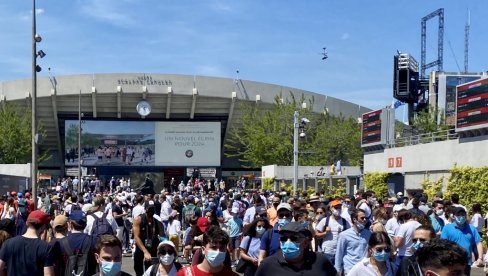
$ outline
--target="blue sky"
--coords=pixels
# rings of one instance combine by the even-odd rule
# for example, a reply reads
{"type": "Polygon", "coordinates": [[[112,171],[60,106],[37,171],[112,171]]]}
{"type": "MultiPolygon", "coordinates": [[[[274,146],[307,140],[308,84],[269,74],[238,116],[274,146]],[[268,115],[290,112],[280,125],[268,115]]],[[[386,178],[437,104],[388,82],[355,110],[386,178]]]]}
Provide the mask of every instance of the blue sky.
{"type": "MultiPolygon", "coordinates": [[[[313,0],[301,1],[270,0],[266,1],[250,0],[233,1],[213,0],[174,1],[160,0],[37,0],[37,31],[44,39],[37,47],[48,55],[38,62],[44,69],[38,76],[47,76],[49,66],[53,75],[126,72],[139,73],[161,73],[199,75],[235,78],[237,69],[241,79],[271,83],[298,88],[332,96],[376,109],[392,103],[392,76],[393,56],[397,50],[410,53],[420,62],[420,22],[422,17],[441,7],[445,10],[444,71],[458,71],[454,55],[462,71],[464,64],[464,31],[467,9],[471,9],[471,19],[469,71],[476,72],[486,71],[486,38],[488,1],[393,0],[363,1],[344,0],[340,1],[313,0]],[[327,47],[329,58],[324,62],[320,53],[323,47],[327,47]]],[[[0,0],[0,81],[31,78],[31,0],[0,0]]],[[[427,62],[437,59],[437,18],[428,22],[427,35],[427,62]]]]}

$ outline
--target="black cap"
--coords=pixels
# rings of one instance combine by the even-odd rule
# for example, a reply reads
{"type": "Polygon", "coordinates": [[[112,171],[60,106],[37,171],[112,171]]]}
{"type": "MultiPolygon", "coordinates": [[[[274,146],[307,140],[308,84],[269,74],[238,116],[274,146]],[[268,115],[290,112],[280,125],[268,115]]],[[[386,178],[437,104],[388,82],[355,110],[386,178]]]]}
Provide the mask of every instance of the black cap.
{"type": "Polygon", "coordinates": [[[291,222],[283,226],[279,232],[281,234],[285,232],[300,233],[301,233],[308,237],[312,237],[312,234],[308,228],[302,224],[298,222],[291,222]]]}

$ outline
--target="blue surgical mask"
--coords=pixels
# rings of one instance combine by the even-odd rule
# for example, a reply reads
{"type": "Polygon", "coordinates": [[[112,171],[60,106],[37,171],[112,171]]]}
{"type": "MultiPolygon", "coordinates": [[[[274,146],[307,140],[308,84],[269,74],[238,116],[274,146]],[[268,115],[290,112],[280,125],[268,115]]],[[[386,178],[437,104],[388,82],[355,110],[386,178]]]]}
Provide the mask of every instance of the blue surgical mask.
{"type": "Polygon", "coordinates": [[[118,274],[121,270],[121,262],[112,262],[102,261],[101,266],[101,270],[104,276],[114,276],[118,274]]]}
{"type": "Polygon", "coordinates": [[[357,223],[356,226],[359,232],[361,232],[365,227],[365,225],[360,223],[357,223]]]}
{"type": "Polygon", "coordinates": [[[464,216],[455,216],[455,220],[458,225],[464,225],[466,221],[466,217],[464,216]]]}
{"type": "Polygon", "coordinates": [[[223,263],[225,259],[226,253],[224,252],[211,250],[207,250],[206,258],[211,267],[218,267],[223,264],[223,263]]]}
{"type": "Polygon", "coordinates": [[[258,235],[262,235],[265,231],[266,229],[263,227],[256,227],[256,232],[258,235]]]}
{"type": "Polygon", "coordinates": [[[278,219],[278,226],[283,227],[290,222],[290,220],[286,218],[282,218],[284,219],[278,219]]]}
{"type": "Polygon", "coordinates": [[[423,243],[418,240],[417,242],[412,245],[412,248],[416,251],[420,250],[419,249],[423,247],[423,243]]]}
{"type": "Polygon", "coordinates": [[[384,262],[388,259],[389,255],[389,253],[384,251],[379,252],[373,251],[373,256],[376,261],[380,262],[384,262]]]}
{"type": "Polygon", "coordinates": [[[287,242],[282,242],[280,243],[280,247],[282,251],[285,258],[286,259],[293,259],[300,255],[300,249],[299,244],[289,241],[285,241],[287,242]]]}

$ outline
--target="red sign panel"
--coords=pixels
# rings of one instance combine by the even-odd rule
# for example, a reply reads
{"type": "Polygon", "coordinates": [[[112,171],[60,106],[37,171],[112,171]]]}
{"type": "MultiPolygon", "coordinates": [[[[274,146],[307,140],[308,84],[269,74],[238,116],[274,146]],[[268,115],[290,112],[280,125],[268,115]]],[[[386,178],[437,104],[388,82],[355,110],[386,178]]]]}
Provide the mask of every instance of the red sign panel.
{"type": "Polygon", "coordinates": [[[468,130],[488,127],[488,78],[486,79],[479,80],[464,84],[457,87],[456,122],[456,131],[468,130]]]}
{"type": "Polygon", "coordinates": [[[381,142],[381,116],[382,110],[376,110],[378,111],[373,111],[362,115],[362,145],[364,145],[381,142]]]}

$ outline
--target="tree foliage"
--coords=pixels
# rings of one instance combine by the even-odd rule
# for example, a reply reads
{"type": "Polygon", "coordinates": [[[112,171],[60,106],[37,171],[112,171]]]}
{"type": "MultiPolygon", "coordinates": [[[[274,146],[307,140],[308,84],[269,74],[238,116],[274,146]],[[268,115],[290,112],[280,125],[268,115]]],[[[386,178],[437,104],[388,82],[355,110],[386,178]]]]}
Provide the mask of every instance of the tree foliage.
{"type": "Polygon", "coordinates": [[[445,123],[445,119],[444,114],[441,109],[436,107],[430,106],[422,110],[421,112],[417,113],[412,122],[412,126],[416,129],[418,134],[423,134],[435,132],[450,129],[445,123]],[[439,122],[438,120],[439,117],[439,122]]]}
{"type": "Polygon", "coordinates": [[[436,180],[432,180],[430,179],[430,175],[427,175],[423,180],[421,183],[422,188],[424,193],[428,196],[428,200],[432,200],[435,197],[436,193],[441,192],[442,190],[442,186],[444,179],[445,178],[441,177],[440,178],[436,180]]]}
{"type": "MultiPolygon", "coordinates": [[[[4,103],[0,108],[0,163],[7,164],[25,164],[31,162],[31,113],[30,107],[21,107],[12,103],[4,103]]],[[[42,136],[45,134],[41,123],[39,123],[37,132],[42,136]]],[[[49,159],[46,153],[39,155],[39,162],[49,159]]]]}
{"type": "Polygon", "coordinates": [[[449,198],[454,193],[458,194],[460,199],[460,203],[466,206],[469,211],[473,203],[480,203],[482,207],[483,213],[488,212],[488,184],[488,166],[476,168],[472,167],[458,167],[456,166],[450,170],[450,177],[449,177],[444,198],[449,198]]]}
{"type": "MultiPolygon", "coordinates": [[[[305,117],[310,120],[303,130],[307,137],[299,139],[299,165],[310,165],[321,166],[334,163],[340,159],[343,165],[358,165],[362,155],[362,150],[360,146],[360,129],[355,119],[341,116],[337,117],[331,116],[326,112],[313,114],[311,108],[305,109],[300,108],[305,100],[302,94],[302,99],[297,99],[291,94],[290,100],[283,102],[280,96],[275,97],[272,109],[266,109],[261,106],[250,103],[241,103],[242,119],[241,125],[237,124],[230,130],[229,141],[225,146],[227,157],[238,157],[245,167],[259,167],[272,164],[290,166],[293,161],[293,116],[295,111],[299,111],[301,118],[305,117]]],[[[313,99],[307,106],[313,106],[313,99]]]]}
{"type": "Polygon", "coordinates": [[[370,191],[374,192],[377,198],[381,198],[381,199],[389,197],[388,196],[388,186],[387,182],[389,175],[388,173],[378,172],[373,172],[371,173],[366,173],[364,176],[364,183],[366,191],[370,191]]]}

